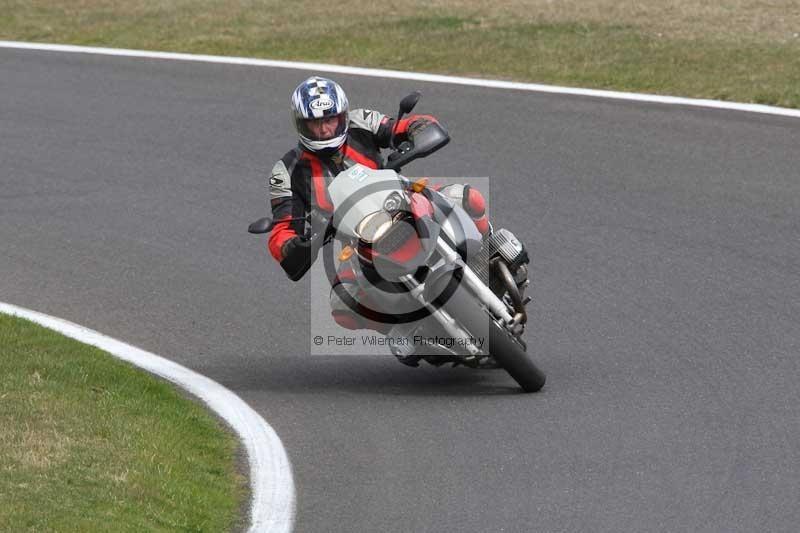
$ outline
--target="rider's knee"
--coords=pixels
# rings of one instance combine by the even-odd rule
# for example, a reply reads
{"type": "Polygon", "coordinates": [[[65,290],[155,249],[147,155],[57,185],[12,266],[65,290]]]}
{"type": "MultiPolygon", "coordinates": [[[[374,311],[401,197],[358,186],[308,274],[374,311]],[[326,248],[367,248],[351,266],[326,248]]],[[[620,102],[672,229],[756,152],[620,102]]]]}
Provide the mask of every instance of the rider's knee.
{"type": "Polygon", "coordinates": [[[481,234],[486,235],[492,230],[486,215],[486,202],[482,193],[476,188],[466,184],[452,184],[442,188],[440,192],[448,198],[455,204],[460,205],[467,213],[472,218],[481,234]]]}

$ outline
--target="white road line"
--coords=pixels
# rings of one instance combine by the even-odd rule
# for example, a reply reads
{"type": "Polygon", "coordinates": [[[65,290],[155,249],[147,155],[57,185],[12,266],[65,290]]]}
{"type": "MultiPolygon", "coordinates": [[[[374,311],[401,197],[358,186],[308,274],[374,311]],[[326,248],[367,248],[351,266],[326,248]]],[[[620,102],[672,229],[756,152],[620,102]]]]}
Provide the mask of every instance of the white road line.
{"type": "Polygon", "coordinates": [[[80,46],[9,41],[0,41],[0,48],[6,48],[105,55],[156,59],[190,61],[281,68],[374,77],[503,89],[594,97],[651,103],[699,107],[785,116],[800,118],[800,110],[756,104],[748,104],[706,99],[701,99],[565,87],[546,85],[439,75],[422,73],[343,66],[317,63],[268,60],[250,58],[191,54],[80,46]]]}
{"type": "Polygon", "coordinates": [[[240,398],[223,386],[210,379],[160,356],[145,351],[68,321],[5,303],[0,302],[0,312],[28,319],[79,341],[102,349],[123,360],[174,383],[201,399],[237,432],[245,446],[250,464],[250,476],[252,495],[250,533],[289,533],[293,527],[295,504],[295,490],[288,456],[278,436],[269,424],[240,398]]]}

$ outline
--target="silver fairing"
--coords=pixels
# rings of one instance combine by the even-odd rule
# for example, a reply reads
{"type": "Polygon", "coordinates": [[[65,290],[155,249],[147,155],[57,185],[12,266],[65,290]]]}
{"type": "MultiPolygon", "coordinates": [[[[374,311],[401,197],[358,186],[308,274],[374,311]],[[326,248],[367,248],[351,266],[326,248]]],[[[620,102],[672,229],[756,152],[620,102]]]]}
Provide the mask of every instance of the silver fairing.
{"type": "MultiPolygon", "coordinates": [[[[376,170],[357,164],[338,174],[329,186],[328,191],[335,209],[333,224],[341,236],[356,237],[355,229],[361,220],[370,214],[381,210],[388,196],[395,192],[402,193],[407,187],[409,181],[392,170],[376,170]]],[[[442,229],[448,236],[451,242],[461,251],[466,251],[468,257],[474,256],[481,249],[482,237],[474,223],[464,210],[449,198],[436,192],[431,192],[439,198],[434,203],[436,221],[442,225],[442,229]],[[447,208],[443,209],[441,203],[446,204],[447,208]]]]}
{"type": "Polygon", "coordinates": [[[335,209],[333,223],[338,233],[350,236],[355,236],[355,229],[359,222],[368,215],[382,209],[388,196],[395,192],[403,193],[404,183],[394,170],[373,170],[358,163],[337,175],[327,189],[335,209]]]}
{"type": "Polygon", "coordinates": [[[434,202],[435,208],[435,218],[442,225],[442,230],[456,247],[460,254],[465,252],[468,259],[473,257],[481,250],[482,244],[482,237],[474,222],[464,210],[459,206],[453,204],[453,200],[435,192],[443,201],[448,203],[451,209],[443,209],[439,206],[439,202],[434,202]]]}

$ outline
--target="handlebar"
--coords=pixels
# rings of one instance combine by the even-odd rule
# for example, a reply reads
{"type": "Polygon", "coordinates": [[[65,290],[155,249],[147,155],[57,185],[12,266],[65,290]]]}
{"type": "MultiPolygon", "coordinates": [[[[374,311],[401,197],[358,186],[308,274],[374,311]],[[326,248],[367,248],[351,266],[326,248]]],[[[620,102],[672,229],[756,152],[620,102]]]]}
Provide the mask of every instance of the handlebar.
{"type": "MultiPolygon", "coordinates": [[[[277,222],[287,222],[304,221],[311,223],[311,232],[307,236],[309,239],[317,241],[318,239],[327,237],[328,233],[329,221],[325,216],[316,211],[311,211],[307,216],[301,217],[295,217],[288,219],[283,219],[277,222]]],[[[276,223],[271,217],[267,216],[259,219],[251,223],[248,228],[248,232],[252,234],[263,234],[271,232],[276,223]]]]}

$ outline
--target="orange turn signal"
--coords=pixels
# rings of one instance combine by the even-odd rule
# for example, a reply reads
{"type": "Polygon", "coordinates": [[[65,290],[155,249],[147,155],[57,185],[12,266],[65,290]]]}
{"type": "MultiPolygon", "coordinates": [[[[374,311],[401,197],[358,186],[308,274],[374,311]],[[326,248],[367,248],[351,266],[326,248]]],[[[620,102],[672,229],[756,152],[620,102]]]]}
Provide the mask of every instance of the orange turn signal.
{"type": "Polygon", "coordinates": [[[412,185],[412,189],[415,193],[419,193],[423,191],[427,186],[429,181],[428,178],[424,177],[415,181],[412,185]]]}
{"type": "Polygon", "coordinates": [[[354,252],[353,248],[351,246],[347,245],[341,251],[338,257],[339,261],[342,262],[346,261],[351,258],[354,252]]]}

